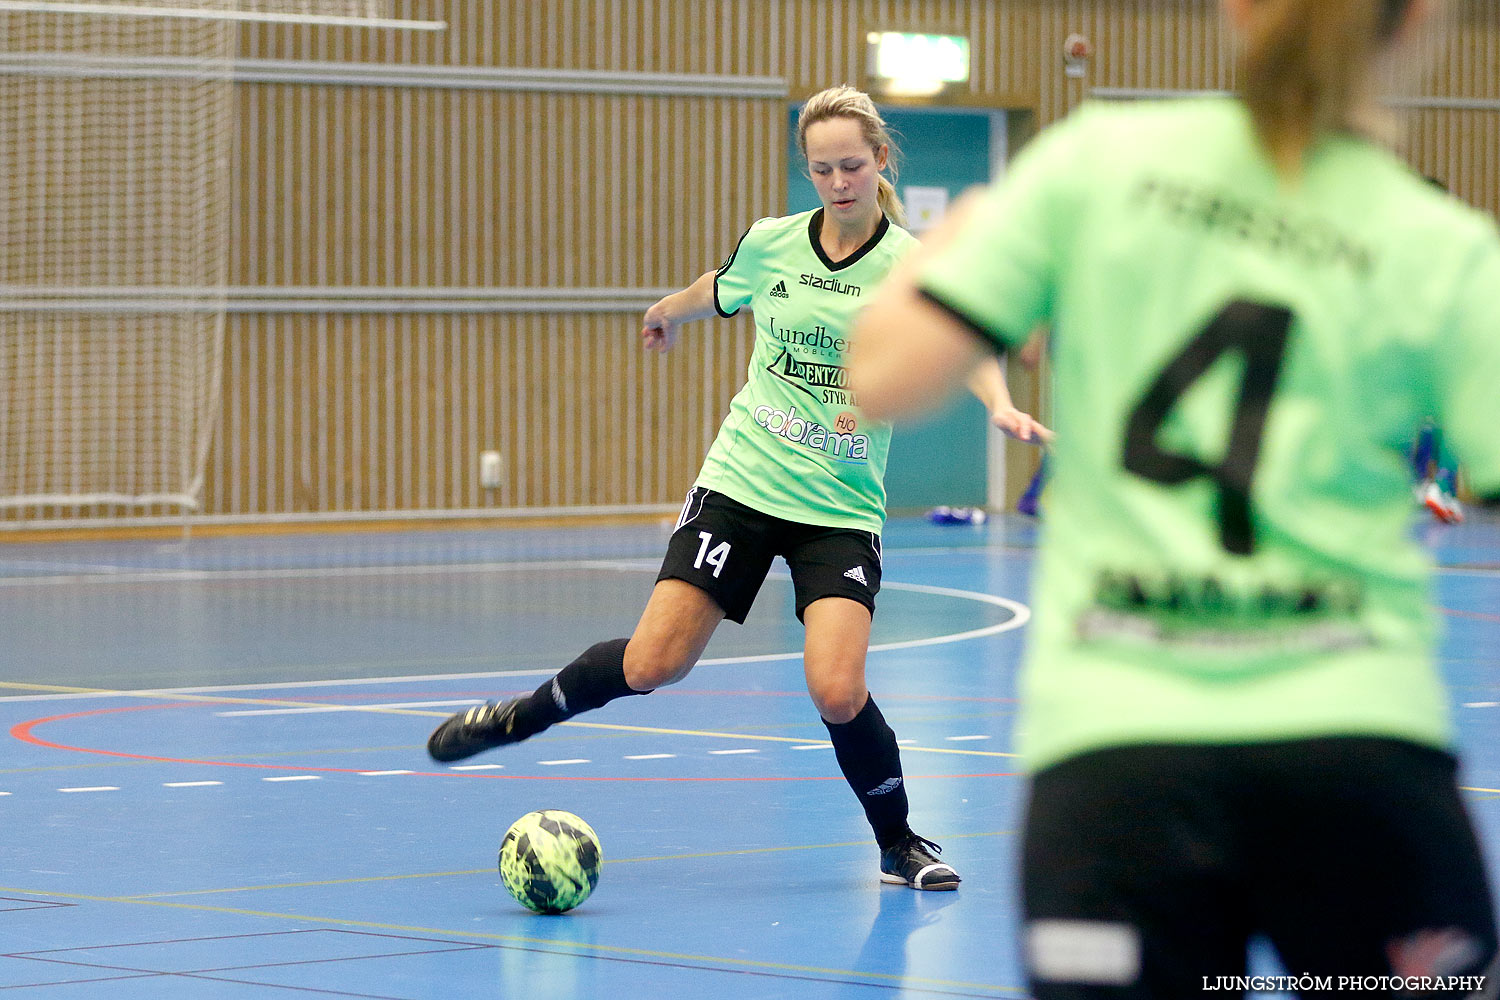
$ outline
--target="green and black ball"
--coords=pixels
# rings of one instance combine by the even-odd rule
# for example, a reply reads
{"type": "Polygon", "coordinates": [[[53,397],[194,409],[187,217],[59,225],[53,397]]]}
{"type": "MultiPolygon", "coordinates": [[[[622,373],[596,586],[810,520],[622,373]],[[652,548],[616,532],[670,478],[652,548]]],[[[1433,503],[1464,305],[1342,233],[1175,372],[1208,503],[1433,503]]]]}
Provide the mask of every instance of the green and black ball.
{"type": "Polygon", "coordinates": [[[516,900],[534,912],[548,914],[564,913],[587,900],[597,884],[602,860],[601,846],[593,829],[576,815],[562,810],[547,809],[531,812],[517,820],[506,833],[499,852],[499,870],[505,887],[516,900]]]}

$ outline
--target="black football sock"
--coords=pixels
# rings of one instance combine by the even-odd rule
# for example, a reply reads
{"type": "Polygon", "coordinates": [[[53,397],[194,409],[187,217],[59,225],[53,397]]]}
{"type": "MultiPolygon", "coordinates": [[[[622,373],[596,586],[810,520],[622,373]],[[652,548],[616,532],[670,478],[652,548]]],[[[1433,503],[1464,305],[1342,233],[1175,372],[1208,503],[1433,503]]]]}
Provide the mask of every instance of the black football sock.
{"type": "Polygon", "coordinates": [[[536,734],[557,723],[602,706],[618,698],[646,693],[629,688],[624,675],[624,654],[628,639],[620,638],[595,644],[520,703],[516,715],[516,731],[523,738],[536,734]]]}
{"type": "Polygon", "coordinates": [[[908,805],[897,742],[894,734],[871,696],[857,715],[847,723],[837,724],[823,720],[830,734],[837,760],[846,779],[859,798],[882,851],[892,846],[908,831],[908,805]]]}

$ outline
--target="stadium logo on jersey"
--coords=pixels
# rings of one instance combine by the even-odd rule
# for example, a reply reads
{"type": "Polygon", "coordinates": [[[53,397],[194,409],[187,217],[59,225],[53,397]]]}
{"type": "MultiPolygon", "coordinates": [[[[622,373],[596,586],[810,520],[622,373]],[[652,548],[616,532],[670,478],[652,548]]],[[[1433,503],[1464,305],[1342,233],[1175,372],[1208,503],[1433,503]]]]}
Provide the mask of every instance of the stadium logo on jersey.
{"type": "Polygon", "coordinates": [[[800,275],[800,284],[811,287],[835,292],[839,294],[857,297],[861,296],[861,287],[841,282],[836,278],[826,278],[811,274],[805,273],[800,275]]]}
{"type": "Polygon", "coordinates": [[[868,587],[869,585],[862,567],[856,566],[844,572],[843,576],[856,581],[862,585],[868,587]]]}
{"type": "Polygon", "coordinates": [[[784,281],[779,280],[769,293],[770,297],[776,297],[784,299],[789,299],[789,294],[785,285],[784,281]]]}
{"type": "Polygon", "coordinates": [[[794,444],[825,453],[838,460],[862,463],[868,461],[870,441],[868,435],[832,431],[816,422],[798,416],[795,406],[785,410],[775,409],[767,405],[761,405],[752,412],[756,424],[772,434],[794,444]]]}

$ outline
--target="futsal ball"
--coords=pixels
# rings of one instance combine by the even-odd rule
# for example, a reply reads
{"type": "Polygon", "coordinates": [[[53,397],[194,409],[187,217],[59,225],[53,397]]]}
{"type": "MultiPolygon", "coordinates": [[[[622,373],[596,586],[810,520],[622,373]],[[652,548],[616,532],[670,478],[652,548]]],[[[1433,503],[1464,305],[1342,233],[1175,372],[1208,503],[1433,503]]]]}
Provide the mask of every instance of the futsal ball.
{"type": "Polygon", "coordinates": [[[557,914],[571,910],[586,900],[597,885],[602,861],[602,850],[596,834],[585,821],[567,811],[548,809],[528,813],[513,824],[505,835],[500,849],[498,866],[505,887],[518,902],[536,913],[557,914]]]}

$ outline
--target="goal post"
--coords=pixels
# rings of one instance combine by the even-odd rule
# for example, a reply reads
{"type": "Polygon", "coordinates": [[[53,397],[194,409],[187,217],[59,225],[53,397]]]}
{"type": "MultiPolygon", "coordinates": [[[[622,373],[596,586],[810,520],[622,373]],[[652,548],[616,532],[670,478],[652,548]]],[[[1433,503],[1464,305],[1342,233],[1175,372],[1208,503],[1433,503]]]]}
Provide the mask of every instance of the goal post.
{"type": "Polygon", "coordinates": [[[387,0],[163,0],[156,2],[0,0],[0,521],[27,520],[27,508],[72,508],[87,516],[102,507],[168,506],[190,512],[200,507],[222,379],[234,131],[233,66],[240,22],[253,21],[429,28],[443,24],[391,19],[387,0]],[[115,72],[120,64],[163,66],[161,74],[115,72]]]}
{"type": "Polygon", "coordinates": [[[236,32],[231,22],[100,17],[0,9],[0,63],[15,71],[0,73],[0,282],[0,506],[169,505],[192,511],[199,505],[222,361],[229,204],[228,152],[233,138],[232,69],[236,32]],[[60,75],[45,72],[47,65],[68,61],[75,67],[116,57],[190,59],[193,73],[166,79],[105,79],[82,72],[60,75]],[[133,289],[141,304],[121,311],[118,301],[122,289],[133,289]],[[186,297],[159,294],[167,288],[190,291],[186,297]]]}

